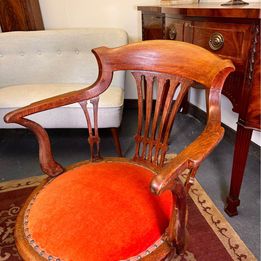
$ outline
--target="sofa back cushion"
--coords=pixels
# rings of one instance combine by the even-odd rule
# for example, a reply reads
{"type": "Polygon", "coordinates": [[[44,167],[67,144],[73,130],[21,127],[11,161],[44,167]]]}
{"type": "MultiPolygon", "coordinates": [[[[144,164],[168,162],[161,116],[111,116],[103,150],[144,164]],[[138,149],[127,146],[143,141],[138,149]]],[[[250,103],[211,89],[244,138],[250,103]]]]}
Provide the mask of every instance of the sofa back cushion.
{"type": "MultiPolygon", "coordinates": [[[[57,83],[84,83],[88,84],[92,83],[96,80],[98,73],[98,66],[95,57],[91,51],[91,49],[102,46],[115,47],[127,44],[127,36],[126,32],[120,29],[98,28],[86,28],[83,29],[48,30],[44,31],[16,32],[0,33],[0,88],[5,86],[22,84],[57,83]]],[[[112,85],[120,87],[124,87],[124,73],[118,72],[113,81],[112,85]]]]}

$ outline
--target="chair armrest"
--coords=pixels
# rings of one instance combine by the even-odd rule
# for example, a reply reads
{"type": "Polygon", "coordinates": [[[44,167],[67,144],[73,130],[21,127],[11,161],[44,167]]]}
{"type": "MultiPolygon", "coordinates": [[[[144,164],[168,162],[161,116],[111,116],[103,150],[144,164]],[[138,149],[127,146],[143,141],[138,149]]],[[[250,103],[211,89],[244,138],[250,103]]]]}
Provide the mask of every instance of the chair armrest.
{"type": "Polygon", "coordinates": [[[174,158],[164,167],[162,169],[157,176],[154,177],[151,183],[151,191],[155,194],[159,195],[166,190],[172,190],[174,187],[176,181],[175,180],[181,172],[182,173],[185,169],[190,168],[188,169],[198,168],[202,161],[207,157],[220,141],[223,137],[224,131],[223,127],[214,125],[210,125],[205,129],[197,139],[181,152],[174,158]]]}
{"type": "MultiPolygon", "coordinates": [[[[89,87],[80,90],[67,93],[39,101],[13,111],[5,115],[4,119],[6,123],[17,123],[31,130],[35,134],[38,141],[39,147],[39,160],[42,171],[46,174],[50,176],[56,176],[62,173],[64,169],[61,165],[54,160],[52,153],[50,141],[49,137],[47,133],[43,127],[37,123],[24,117],[40,112],[56,108],[78,102],[82,107],[86,117],[88,125],[89,131],[90,133],[90,123],[89,119],[87,115],[86,100],[92,100],[103,92],[107,89],[111,81],[111,77],[107,77],[108,80],[102,80],[105,78],[101,77],[94,84],[89,87]]],[[[97,117],[98,101],[94,101],[93,104],[97,117]]],[[[96,131],[93,143],[98,142],[97,133],[96,131]]],[[[95,122],[96,127],[98,122],[95,122]]]]}

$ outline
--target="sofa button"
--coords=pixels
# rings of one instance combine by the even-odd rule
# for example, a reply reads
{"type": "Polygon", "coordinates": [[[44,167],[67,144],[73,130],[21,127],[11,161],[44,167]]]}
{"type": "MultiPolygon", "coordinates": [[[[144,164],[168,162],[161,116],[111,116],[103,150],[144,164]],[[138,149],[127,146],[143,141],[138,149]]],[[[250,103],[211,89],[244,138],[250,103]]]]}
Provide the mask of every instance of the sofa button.
{"type": "Polygon", "coordinates": [[[38,55],[41,55],[42,53],[39,49],[37,52],[38,55]]]}
{"type": "Polygon", "coordinates": [[[20,56],[24,56],[25,54],[22,50],[20,53],[20,56]]]}
{"type": "Polygon", "coordinates": [[[60,55],[61,55],[61,50],[59,50],[61,49],[57,50],[57,54],[60,55]]]}
{"type": "Polygon", "coordinates": [[[78,49],[75,49],[75,52],[78,56],[80,52],[78,49]]]}

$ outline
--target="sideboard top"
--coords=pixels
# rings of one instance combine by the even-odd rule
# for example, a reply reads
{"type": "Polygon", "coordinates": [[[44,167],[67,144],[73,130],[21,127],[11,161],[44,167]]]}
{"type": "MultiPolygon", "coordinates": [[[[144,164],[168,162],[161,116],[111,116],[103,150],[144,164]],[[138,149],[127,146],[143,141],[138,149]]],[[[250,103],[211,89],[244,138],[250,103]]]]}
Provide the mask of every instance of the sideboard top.
{"type": "Polygon", "coordinates": [[[144,12],[152,12],[169,14],[178,15],[188,16],[211,17],[216,17],[239,18],[261,18],[261,2],[253,3],[249,3],[249,5],[232,7],[230,6],[221,6],[221,4],[227,1],[223,0],[218,3],[202,3],[190,4],[168,5],[140,6],[138,6],[138,10],[144,12]]]}

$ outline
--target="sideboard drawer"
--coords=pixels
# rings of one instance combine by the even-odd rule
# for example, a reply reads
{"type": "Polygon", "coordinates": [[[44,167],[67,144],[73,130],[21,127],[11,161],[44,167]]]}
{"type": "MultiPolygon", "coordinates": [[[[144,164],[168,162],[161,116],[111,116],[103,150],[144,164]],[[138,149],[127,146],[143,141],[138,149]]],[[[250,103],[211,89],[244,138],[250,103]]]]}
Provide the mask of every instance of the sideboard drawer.
{"type": "Polygon", "coordinates": [[[163,17],[159,15],[151,14],[144,14],[142,18],[143,28],[142,27],[143,40],[150,40],[159,39],[163,39],[163,17]]]}
{"type": "Polygon", "coordinates": [[[247,24],[240,24],[220,23],[212,22],[194,21],[185,24],[185,34],[187,41],[200,46],[213,52],[224,58],[228,58],[232,60],[238,67],[244,66],[247,60],[248,55],[251,44],[251,25],[247,24]]]}
{"type": "Polygon", "coordinates": [[[185,20],[179,19],[175,19],[170,17],[166,17],[165,20],[166,20],[165,31],[165,35],[164,39],[171,40],[185,41],[184,40],[184,30],[185,20]]]}

